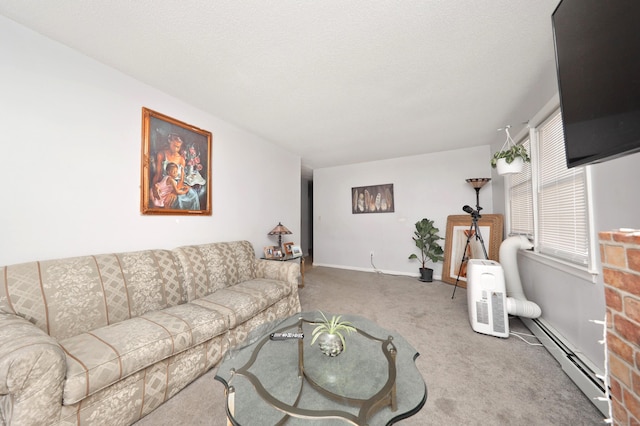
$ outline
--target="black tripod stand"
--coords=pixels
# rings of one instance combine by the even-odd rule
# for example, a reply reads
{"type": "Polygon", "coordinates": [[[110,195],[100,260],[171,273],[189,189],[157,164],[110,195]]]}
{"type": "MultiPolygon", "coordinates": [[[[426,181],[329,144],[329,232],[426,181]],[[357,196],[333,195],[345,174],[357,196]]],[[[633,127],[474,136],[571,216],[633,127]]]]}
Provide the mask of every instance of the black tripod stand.
{"type": "MultiPolygon", "coordinates": [[[[465,264],[469,259],[467,255],[467,251],[469,247],[471,241],[473,237],[480,242],[483,250],[484,258],[488,259],[487,253],[481,233],[477,222],[481,215],[479,214],[479,210],[474,211],[468,206],[464,206],[463,208],[466,212],[470,213],[472,217],[472,221],[471,225],[467,234],[467,238],[463,253],[454,288],[452,296],[452,300],[454,298],[462,270],[465,264]]],[[[479,206],[478,209],[482,209],[479,206]]]]}
{"type": "Polygon", "coordinates": [[[475,179],[466,179],[474,188],[476,192],[476,210],[474,210],[468,205],[463,206],[463,211],[470,214],[472,218],[472,222],[469,229],[465,246],[462,253],[462,257],[455,284],[452,296],[452,300],[454,298],[462,270],[465,264],[469,259],[467,252],[473,237],[480,242],[485,259],[489,259],[480,230],[478,226],[478,219],[481,218],[480,212],[482,209],[479,204],[479,190],[491,179],[485,178],[479,178],[475,179]]]}

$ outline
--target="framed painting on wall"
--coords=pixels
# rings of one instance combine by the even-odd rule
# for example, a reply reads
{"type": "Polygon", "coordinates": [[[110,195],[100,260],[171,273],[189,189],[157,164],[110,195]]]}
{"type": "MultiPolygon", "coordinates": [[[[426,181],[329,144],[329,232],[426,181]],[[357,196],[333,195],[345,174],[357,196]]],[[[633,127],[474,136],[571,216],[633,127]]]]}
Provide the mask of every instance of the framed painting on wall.
{"type": "Polygon", "coordinates": [[[358,187],[353,187],[351,196],[352,202],[352,214],[375,213],[385,213],[394,212],[394,199],[393,184],[378,185],[358,187]]]}
{"type": "Polygon", "coordinates": [[[482,214],[476,223],[480,236],[476,234],[471,215],[452,215],[447,217],[447,227],[445,237],[445,257],[443,265],[442,280],[451,284],[455,284],[458,278],[458,285],[466,289],[466,263],[463,258],[475,259],[479,258],[484,259],[484,253],[480,238],[481,237],[489,259],[499,261],[499,249],[503,236],[503,216],[499,214],[482,214]]]}
{"type": "Polygon", "coordinates": [[[162,114],[143,107],[142,112],[141,194],[141,213],[147,215],[211,215],[211,151],[212,137],[211,133],[162,114]]]}

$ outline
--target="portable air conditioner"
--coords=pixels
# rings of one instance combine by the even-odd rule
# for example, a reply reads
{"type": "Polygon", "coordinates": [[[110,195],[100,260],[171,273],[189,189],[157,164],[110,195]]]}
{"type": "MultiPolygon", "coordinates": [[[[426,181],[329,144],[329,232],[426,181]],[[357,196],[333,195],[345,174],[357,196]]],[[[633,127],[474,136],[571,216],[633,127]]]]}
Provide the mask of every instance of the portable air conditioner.
{"type": "Polygon", "coordinates": [[[476,332],[505,338],[509,337],[509,330],[504,273],[502,267],[498,262],[482,259],[469,259],[467,267],[467,295],[469,318],[472,329],[476,332]]]}

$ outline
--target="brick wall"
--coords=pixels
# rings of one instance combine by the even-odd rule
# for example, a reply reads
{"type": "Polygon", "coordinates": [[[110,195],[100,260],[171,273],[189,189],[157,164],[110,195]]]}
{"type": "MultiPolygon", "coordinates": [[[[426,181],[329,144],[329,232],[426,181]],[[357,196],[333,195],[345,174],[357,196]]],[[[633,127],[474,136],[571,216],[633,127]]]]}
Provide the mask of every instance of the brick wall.
{"type": "Polygon", "coordinates": [[[611,390],[613,420],[615,425],[640,425],[640,231],[633,230],[626,232],[621,231],[603,232],[599,233],[605,295],[607,309],[607,329],[608,365],[611,390]]]}

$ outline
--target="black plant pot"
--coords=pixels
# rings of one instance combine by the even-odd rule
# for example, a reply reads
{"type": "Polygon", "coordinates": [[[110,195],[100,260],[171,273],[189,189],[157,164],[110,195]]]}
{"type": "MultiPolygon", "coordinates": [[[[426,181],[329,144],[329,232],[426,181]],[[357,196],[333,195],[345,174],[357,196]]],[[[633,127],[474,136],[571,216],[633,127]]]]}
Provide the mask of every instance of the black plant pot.
{"type": "Polygon", "coordinates": [[[419,268],[421,276],[420,276],[419,280],[425,282],[432,282],[433,280],[433,269],[427,268],[419,268]]]}

